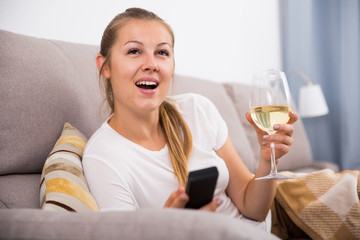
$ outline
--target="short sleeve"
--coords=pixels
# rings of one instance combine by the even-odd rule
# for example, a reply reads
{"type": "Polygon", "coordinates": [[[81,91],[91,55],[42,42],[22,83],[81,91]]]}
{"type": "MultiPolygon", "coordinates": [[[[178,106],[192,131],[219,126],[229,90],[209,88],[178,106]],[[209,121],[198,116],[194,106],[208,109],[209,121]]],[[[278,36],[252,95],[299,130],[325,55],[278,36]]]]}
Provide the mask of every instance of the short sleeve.
{"type": "Polygon", "coordinates": [[[216,151],[222,147],[225,143],[228,136],[228,129],[226,123],[220,114],[218,110],[214,104],[207,98],[201,95],[192,93],[186,93],[188,94],[177,95],[172,98],[177,102],[177,107],[187,122],[190,128],[193,135],[193,138],[199,146],[203,146],[207,149],[210,149],[216,151]]]}
{"type": "Polygon", "coordinates": [[[213,149],[216,151],[220,149],[225,143],[227,139],[228,135],[228,128],[226,123],[219,112],[215,105],[208,99],[202,96],[204,104],[203,106],[205,110],[205,117],[210,124],[210,127],[212,130],[214,138],[214,144],[213,149]]]}

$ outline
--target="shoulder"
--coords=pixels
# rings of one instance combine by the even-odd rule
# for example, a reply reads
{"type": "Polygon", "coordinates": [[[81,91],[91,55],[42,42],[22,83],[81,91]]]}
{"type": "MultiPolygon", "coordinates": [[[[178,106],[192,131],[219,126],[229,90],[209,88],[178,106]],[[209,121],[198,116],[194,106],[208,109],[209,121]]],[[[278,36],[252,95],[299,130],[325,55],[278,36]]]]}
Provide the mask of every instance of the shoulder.
{"type": "Polygon", "coordinates": [[[101,142],[103,138],[104,140],[104,136],[108,134],[106,128],[105,123],[103,123],[92,135],[89,139],[86,145],[86,147],[84,153],[86,153],[91,146],[95,144],[95,145],[100,142],[101,142]]]}
{"type": "Polygon", "coordinates": [[[215,105],[206,97],[198,94],[190,93],[178,95],[169,98],[173,100],[174,104],[187,123],[189,127],[193,137],[194,144],[205,149],[218,149],[225,143],[227,136],[228,132],[226,124],[215,105]]]}
{"type": "Polygon", "coordinates": [[[204,111],[215,108],[214,104],[209,99],[202,95],[194,93],[186,93],[184,94],[176,95],[169,97],[170,101],[171,102],[180,110],[204,111]]]}
{"type": "Polygon", "coordinates": [[[223,120],[218,110],[214,104],[209,99],[204,96],[197,94],[191,93],[182,94],[170,97],[173,101],[169,100],[173,103],[190,127],[196,128],[200,128],[204,129],[205,128],[209,129],[216,128],[221,124],[222,125],[223,120]]]}
{"type": "Polygon", "coordinates": [[[90,155],[95,156],[100,156],[109,155],[106,153],[112,153],[117,149],[122,149],[124,145],[125,144],[118,144],[121,139],[117,135],[106,122],[104,122],[94,133],[90,138],[87,143],[84,152],[84,157],[86,157],[90,155]]]}

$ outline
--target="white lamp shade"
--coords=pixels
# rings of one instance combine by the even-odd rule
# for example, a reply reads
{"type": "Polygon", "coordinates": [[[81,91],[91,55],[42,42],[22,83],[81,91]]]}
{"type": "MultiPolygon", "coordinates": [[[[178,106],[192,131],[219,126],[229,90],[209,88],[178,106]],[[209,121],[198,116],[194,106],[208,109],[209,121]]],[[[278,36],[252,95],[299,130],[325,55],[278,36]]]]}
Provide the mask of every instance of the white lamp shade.
{"type": "Polygon", "coordinates": [[[322,116],[328,114],[329,111],[322,91],[320,86],[318,84],[312,85],[312,84],[300,88],[299,103],[299,112],[301,117],[313,117],[322,116]]]}

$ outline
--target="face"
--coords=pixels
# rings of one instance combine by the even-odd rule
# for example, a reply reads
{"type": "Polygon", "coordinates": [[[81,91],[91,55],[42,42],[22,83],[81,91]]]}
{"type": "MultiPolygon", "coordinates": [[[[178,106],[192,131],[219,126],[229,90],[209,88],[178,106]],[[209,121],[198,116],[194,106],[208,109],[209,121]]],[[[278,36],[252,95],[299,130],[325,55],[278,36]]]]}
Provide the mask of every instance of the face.
{"type": "Polygon", "coordinates": [[[161,23],[154,21],[131,20],[118,31],[117,39],[111,50],[111,64],[109,68],[105,68],[103,75],[111,80],[114,96],[115,113],[125,111],[135,111],[142,113],[156,111],[165,98],[169,90],[174,70],[173,48],[172,44],[173,40],[169,32],[161,23]]]}

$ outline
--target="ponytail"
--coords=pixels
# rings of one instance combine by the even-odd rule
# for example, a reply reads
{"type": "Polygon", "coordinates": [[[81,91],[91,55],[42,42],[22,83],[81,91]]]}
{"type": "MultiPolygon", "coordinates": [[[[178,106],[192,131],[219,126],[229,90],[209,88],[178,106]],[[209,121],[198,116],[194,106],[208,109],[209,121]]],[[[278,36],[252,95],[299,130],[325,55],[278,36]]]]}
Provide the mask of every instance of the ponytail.
{"type": "Polygon", "coordinates": [[[171,160],[174,169],[174,173],[180,185],[185,187],[186,186],[188,171],[188,160],[190,157],[192,150],[192,136],[190,131],[185,121],[177,110],[172,104],[165,100],[160,106],[159,115],[160,113],[160,124],[163,131],[164,131],[165,137],[168,147],[171,160]]]}

